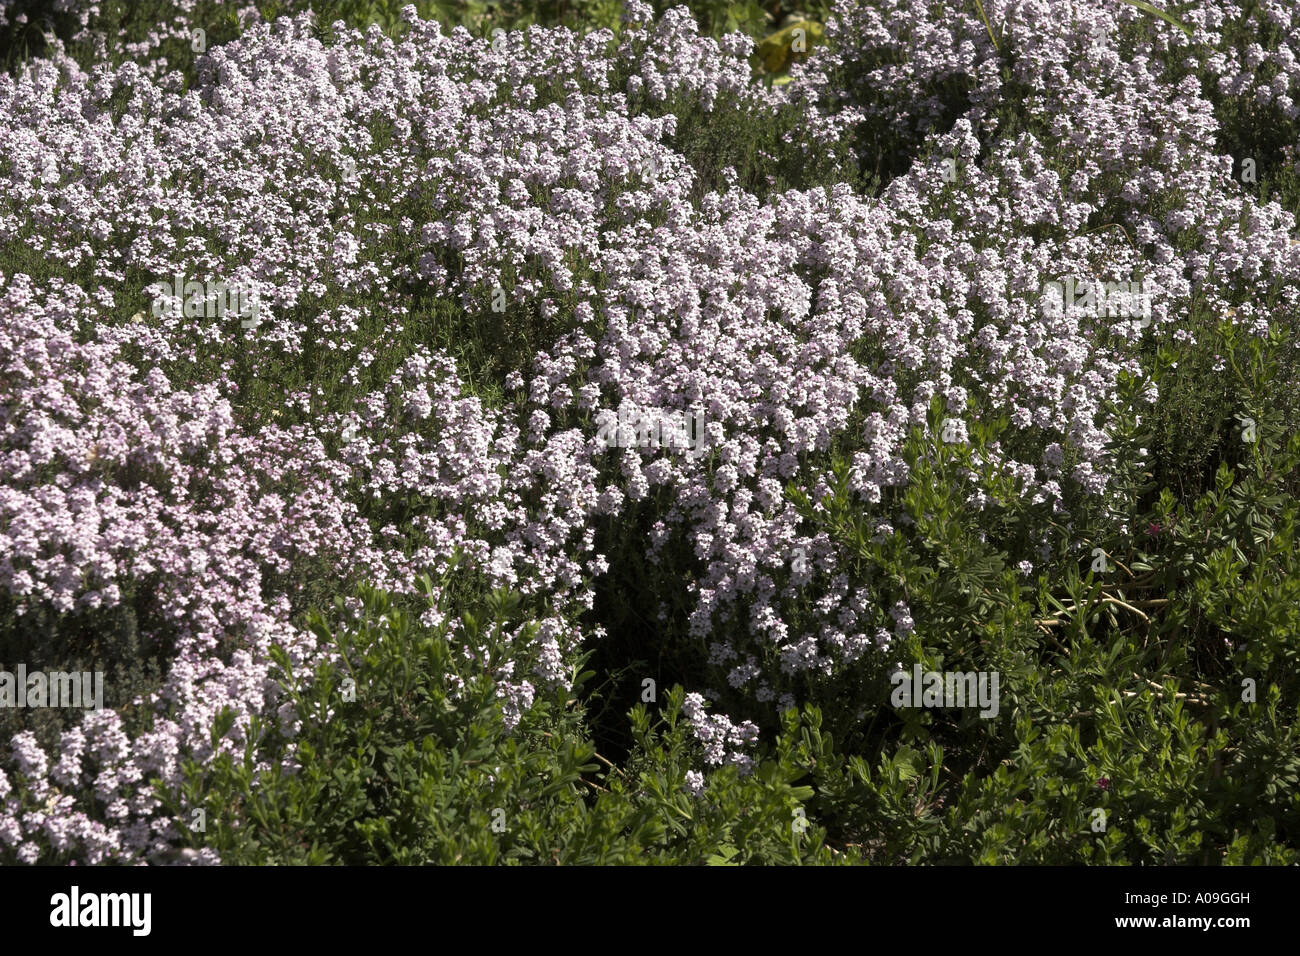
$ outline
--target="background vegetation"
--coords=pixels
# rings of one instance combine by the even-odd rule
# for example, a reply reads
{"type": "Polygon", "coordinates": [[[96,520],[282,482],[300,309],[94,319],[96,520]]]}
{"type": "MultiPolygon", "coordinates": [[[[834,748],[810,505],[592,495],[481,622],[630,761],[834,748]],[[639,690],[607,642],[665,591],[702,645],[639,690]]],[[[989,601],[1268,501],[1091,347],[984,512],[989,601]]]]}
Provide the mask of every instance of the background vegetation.
{"type": "MultiPolygon", "coordinates": [[[[804,516],[859,561],[854,573],[906,594],[918,620],[905,650],[931,670],[1000,670],[1003,696],[997,718],[985,721],[969,711],[896,710],[864,723],[855,701],[889,694],[885,683],[846,682],[836,704],[790,710],[764,731],[748,774],[733,766],[700,771],[700,749],[682,717],[686,688],[700,683],[704,652],[686,641],[666,642],[653,626],[655,583],[635,546],[619,556],[620,523],[601,532],[616,571],[585,625],[605,628],[566,692],[540,694],[514,726],[488,677],[459,661],[441,626],[419,623],[428,608],[466,620],[472,633],[505,656],[508,633],[546,613],[517,594],[486,591],[467,578],[421,603],[357,585],[355,595],[317,594],[296,612],[336,654],[309,682],[294,681],[287,658],[279,671],[298,733],[254,726],[262,746],[240,758],[188,763],[182,792],[157,792],[181,821],[204,809],[205,829],[188,828],[178,846],[214,849],[225,863],[818,863],[1300,863],[1300,400],[1296,330],[1283,326],[1256,340],[1210,313],[1192,315],[1196,340],[1166,341],[1142,355],[1143,377],[1114,408],[1124,424],[1114,441],[1127,450],[1121,510],[1091,515],[1073,533],[1110,554],[1120,571],[1106,575],[1061,561],[1027,578],[1011,565],[1023,546],[1031,507],[1009,491],[990,514],[972,515],[958,473],[1006,435],[1006,421],[982,422],[965,447],[942,446],[920,428],[908,438],[909,484],[889,491],[910,524],[881,542],[845,484],[804,516]],[[1139,418],[1138,393],[1154,384],[1159,403],[1139,418]],[[658,675],[654,699],[644,699],[643,674],[658,675]],[[344,614],[343,596],[360,598],[360,613],[344,614]],[[344,682],[365,691],[340,704],[344,682]],[[274,769],[292,754],[297,770],[274,769]]],[[[760,115],[725,100],[707,116],[682,99],[646,110],[679,116],[674,144],[711,189],[728,166],[757,194],[847,181],[869,193],[910,164],[917,144],[900,130],[872,125],[813,163],[789,143],[793,115],[760,115]]],[[[151,614],[147,588],[109,615],[20,617],[0,602],[0,661],[120,660],[116,685],[124,701],[156,682],[165,648],[141,646],[136,621],[151,614]]],[[[563,328],[532,316],[515,328],[486,328],[446,301],[413,301],[411,336],[453,350],[472,392],[494,406],[508,405],[506,379],[563,328]]],[[[1271,170],[1246,188],[1300,216],[1300,178],[1283,157],[1300,139],[1293,121],[1223,96],[1219,148],[1271,170]]],[[[483,34],[535,24],[617,29],[622,5],[612,0],[543,3],[418,0],[419,13],[483,34]]],[[[757,41],[754,69],[776,84],[793,58],[760,42],[800,21],[826,22],[823,3],[695,1],[688,6],[707,35],[743,30],[757,41]]],[[[10,3],[0,54],[11,70],[48,53],[47,30],[87,66],[101,55],[57,3],[10,3]]],[[[247,381],[251,414],[286,391],[340,381],[329,359],[303,355],[247,381]]],[[[99,27],[138,40],[166,15],[167,4],[111,0],[101,5],[99,27]]],[[[338,0],[328,18],[398,31],[403,0],[338,0]]],[[[213,46],[239,33],[232,5],[203,1],[194,14],[213,46]]],[[[0,740],[25,727],[53,740],[62,717],[0,714],[0,740]]],[[[185,39],[166,39],[159,51],[192,80],[185,39]]],[[[304,5],[286,0],[256,4],[267,19],[304,5]]],[[[1003,118],[1008,132],[1034,125],[1010,103],[1003,118]]],[[[969,91],[954,87],[933,91],[954,112],[969,91]]],[[[392,370],[380,361],[358,389],[380,383],[392,370]]],[[[831,467],[847,480],[852,456],[843,453],[831,467]]],[[[23,252],[5,250],[6,272],[23,252]]]]}

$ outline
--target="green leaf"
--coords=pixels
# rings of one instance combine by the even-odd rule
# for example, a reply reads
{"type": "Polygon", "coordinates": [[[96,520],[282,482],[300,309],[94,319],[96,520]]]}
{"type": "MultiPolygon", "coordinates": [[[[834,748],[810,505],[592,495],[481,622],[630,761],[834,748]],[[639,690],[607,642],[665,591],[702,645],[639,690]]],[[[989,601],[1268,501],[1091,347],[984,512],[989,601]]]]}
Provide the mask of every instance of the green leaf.
{"type": "Polygon", "coordinates": [[[1191,29],[1173,16],[1161,10],[1142,0],[1122,0],[1126,3],[1149,14],[1159,17],[1182,31],[1190,37],[1192,33],[1191,29]]]}
{"type": "Polygon", "coordinates": [[[732,846],[726,845],[718,846],[718,852],[708,857],[706,860],[707,865],[714,866],[735,866],[740,864],[731,862],[734,857],[739,853],[738,849],[732,846]]]}

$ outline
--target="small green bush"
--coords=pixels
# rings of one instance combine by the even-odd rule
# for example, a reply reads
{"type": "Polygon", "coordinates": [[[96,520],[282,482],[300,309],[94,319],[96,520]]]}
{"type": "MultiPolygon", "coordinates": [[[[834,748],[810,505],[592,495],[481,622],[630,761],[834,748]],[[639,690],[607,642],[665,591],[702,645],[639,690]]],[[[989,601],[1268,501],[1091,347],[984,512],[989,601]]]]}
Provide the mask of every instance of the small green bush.
{"type": "MultiPolygon", "coordinates": [[[[680,714],[684,693],[674,686],[659,706],[639,705],[630,716],[636,746],[621,768],[604,759],[586,736],[581,689],[591,672],[575,674],[572,687],[542,691],[512,728],[483,665],[459,658],[448,639],[448,624],[432,627],[417,624],[416,611],[375,590],[363,590],[359,620],[333,630],[316,614],[312,625],[337,660],[322,664],[310,682],[285,681],[285,704],[302,730],[292,743],[273,725],[252,725],[246,754],[186,765],[187,782],[172,808],[191,848],[212,848],[230,864],[324,864],[531,863],[584,864],[827,863],[851,858],[824,846],[824,832],[802,810],[813,790],[799,783],[825,755],[817,746],[817,713],[788,714],[784,732],[748,776],[730,766],[707,773],[700,796],[689,794],[686,776],[700,755],[680,714]],[[291,755],[297,767],[287,771],[280,764],[291,755]]],[[[508,594],[494,593],[460,620],[494,656],[505,651],[503,636],[518,605],[508,594]]]]}

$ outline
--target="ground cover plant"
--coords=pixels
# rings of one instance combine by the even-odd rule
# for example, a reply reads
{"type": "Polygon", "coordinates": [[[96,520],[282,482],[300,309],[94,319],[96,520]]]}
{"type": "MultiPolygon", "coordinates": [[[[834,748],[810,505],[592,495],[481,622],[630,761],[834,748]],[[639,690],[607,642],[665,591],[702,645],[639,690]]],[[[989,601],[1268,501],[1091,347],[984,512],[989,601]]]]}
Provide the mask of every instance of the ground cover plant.
{"type": "Polygon", "coordinates": [[[0,863],[1212,863],[1300,863],[1300,565],[1296,545],[1300,457],[1300,160],[1300,14],[1284,3],[1217,0],[1156,11],[1118,0],[841,0],[820,4],[476,3],[16,3],[0,9],[0,676],[0,863]],[[51,706],[58,673],[102,674],[102,707],[51,706]]]}

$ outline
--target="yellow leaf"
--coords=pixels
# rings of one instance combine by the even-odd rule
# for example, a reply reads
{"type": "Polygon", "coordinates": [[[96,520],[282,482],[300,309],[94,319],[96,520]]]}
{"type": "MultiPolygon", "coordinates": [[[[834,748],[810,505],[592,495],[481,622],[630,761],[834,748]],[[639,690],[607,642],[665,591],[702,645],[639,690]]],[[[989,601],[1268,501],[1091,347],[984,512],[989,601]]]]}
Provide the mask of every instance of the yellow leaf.
{"type": "Polygon", "coordinates": [[[784,70],[795,55],[803,55],[811,51],[812,47],[823,40],[824,34],[823,24],[810,20],[799,20],[772,34],[760,41],[758,48],[759,55],[766,71],[775,73],[784,70]]]}

